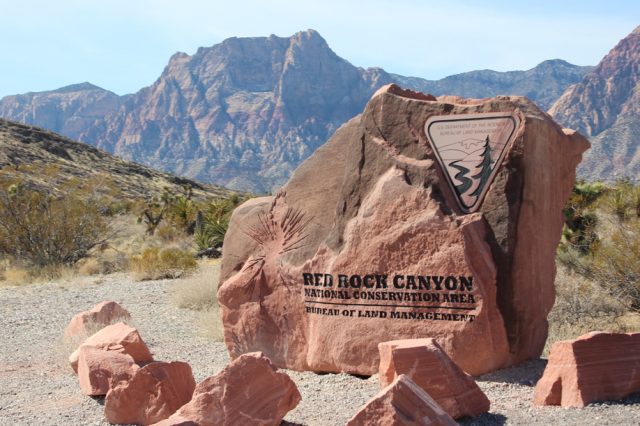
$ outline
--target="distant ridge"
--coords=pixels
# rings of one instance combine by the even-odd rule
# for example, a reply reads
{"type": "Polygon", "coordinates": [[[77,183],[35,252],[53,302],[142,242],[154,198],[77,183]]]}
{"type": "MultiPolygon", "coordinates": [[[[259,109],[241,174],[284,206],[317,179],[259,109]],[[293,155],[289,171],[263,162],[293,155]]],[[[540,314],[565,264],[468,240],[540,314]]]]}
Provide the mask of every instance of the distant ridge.
{"type": "Polygon", "coordinates": [[[329,138],[340,125],[361,112],[368,99],[380,86],[394,82],[405,87],[438,95],[451,94],[469,97],[486,97],[502,94],[525,95],[545,107],[569,85],[578,82],[590,67],[578,67],[559,60],[547,61],[530,70],[501,73],[493,71],[475,71],[433,81],[390,74],[380,68],[359,68],[336,55],[316,30],[306,30],[287,37],[231,38],[211,47],[200,47],[193,56],[182,52],[174,54],[160,76],[152,85],[132,94],[121,97],[88,83],[69,86],[54,91],[8,96],[0,100],[0,117],[43,127],[95,146],[121,157],[174,173],[235,188],[262,192],[273,191],[286,181],[295,168],[329,138]]]}

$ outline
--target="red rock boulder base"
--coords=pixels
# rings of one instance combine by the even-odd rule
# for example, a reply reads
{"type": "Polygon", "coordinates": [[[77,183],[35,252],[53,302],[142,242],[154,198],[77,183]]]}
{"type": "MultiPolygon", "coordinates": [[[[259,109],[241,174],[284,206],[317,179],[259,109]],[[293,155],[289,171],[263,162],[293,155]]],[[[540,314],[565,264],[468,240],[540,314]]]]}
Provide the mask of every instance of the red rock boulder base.
{"type": "Polygon", "coordinates": [[[125,380],[118,383],[108,392],[105,401],[104,413],[105,417],[110,423],[125,424],[137,424],[148,425],[166,419],[191,399],[196,384],[189,364],[182,362],[153,362],[136,371],[131,380],[125,380]]]}
{"type": "Polygon", "coordinates": [[[347,422],[345,426],[387,426],[406,425],[453,426],[458,425],[437,403],[432,397],[405,375],[400,375],[371,400],[347,422]]]}
{"type": "Polygon", "coordinates": [[[103,301],[95,306],[90,310],[79,313],[74,316],[65,330],[65,337],[72,337],[90,334],[96,327],[101,328],[118,321],[126,320],[130,318],[129,312],[117,303],[113,301],[103,301]]]}
{"type": "MultiPolygon", "coordinates": [[[[136,329],[123,323],[118,323],[103,328],[83,342],[81,346],[89,346],[108,351],[113,351],[129,355],[133,358],[135,362],[146,362],[153,361],[152,355],[136,329]]],[[[74,371],[77,372],[79,349],[70,355],[69,361],[74,371]]]]}
{"type": "Polygon", "coordinates": [[[379,378],[381,387],[386,387],[400,375],[404,374],[424,390],[453,418],[459,418],[467,416],[473,417],[489,411],[490,407],[490,402],[471,376],[462,371],[447,355],[434,339],[413,339],[379,343],[380,359],[380,365],[379,378]]]}
{"type": "Polygon", "coordinates": [[[439,99],[389,85],[376,92],[360,115],[349,121],[296,170],[287,184],[273,197],[253,198],[235,209],[225,238],[218,300],[221,305],[225,342],[233,360],[246,352],[263,351],[277,366],[298,370],[375,374],[379,365],[378,343],[387,341],[428,337],[436,338],[446,353],[466,372],[475,376],[539,356],[547,336],[547,315],[554,302],[555,253],[563,225],[562,210],[574,184],[575,168],[589,144],[581,135],[563,129],[528,99],[515,97],[469,100],[451,97],[439,99]]]}
{"type": "Polygon", "coordinates": [[[278,425],[289,411],[296,407],[301,398],[295,383],[284,373],[278,372],[269,359],[260,353],[250,353],[241,356],[227,366],[215,376],[209,377],[196,386],[192,400],[184,406],[168,419],[158,424],[164,426],[172,425],[195,424],[202,426],[253,425],[278,425]]]}
{"type": "Polygon", "coordinates": [[[85,394],[91,396],[106,395],[112,384],[121,381],[130,379],[138,368],[133,359],[130,355],[120,353],[112,351],[107,351],[90,346],[83,346],[79,349],[78,368],[78,375],[80,387],[85,394]]]}
{"type": "Polygon", "coordinates": [[[640,390],[640,333],[615,333],[591,332],[576,339],[558,342],[552,346],[548,362],[543,375],[536,385],[534,399],[535,405],[560,405],[564,407],[583,407],[592,402],[603,400],[614,400],[622,398],[640,390]]]}

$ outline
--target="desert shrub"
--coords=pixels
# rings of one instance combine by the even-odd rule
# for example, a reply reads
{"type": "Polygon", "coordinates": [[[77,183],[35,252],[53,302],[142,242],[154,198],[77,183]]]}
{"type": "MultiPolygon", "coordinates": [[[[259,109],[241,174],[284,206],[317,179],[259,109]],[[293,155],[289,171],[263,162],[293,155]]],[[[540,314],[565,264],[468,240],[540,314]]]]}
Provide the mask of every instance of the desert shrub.
{"type": "Polygon", "coordinates": [[[149,200],[143,205],[139,214],[138,220],[146,225],[146,233],[152,236],[164,218],[166,213],[170,206],[171,198],[171,194],[166,189],[160,197],[154,197],[149,200]]]}
{"type": "Polygon", "coordinates": [[[217,200],[209,204],[204,212],[199,214],[197,218],[195,227],[194,238],[199,250],[199,254],[211,257],[218,257],[221,253],[221,249],[233,210],[239,205],[247,199],[236,195],[230,196],[232,197],[217,200]]]}
{"type": "Polygon", "coordinates": [[[192,188],[189,186],[185,186],[182,193],[173,196],[169,207],[168,216],[169,222],[176,228],[188,234],[192,234],[194,230],[197,213],[197,207],[195,203],[192,199],[192,188]]]}
{"type": "Polygon", "coordinates": [[[144,250],[140,255],[132,257],[130,261],[131,268],[138,280],[145,280],[169,278],[177,278],[188,274],[197,268],[197,263],[192,254],[186,251],[176,248],[167,248],[161,249],[157,247],[152,247],[144,250]]]}
{"type": "Polygon", "coordinates": [[[621,319],[626,312],[626,308],[623,303],[611,294],[598,283],[568,269],[559,264],[555,283],[556,299],[554,306],[548,316],[549,326],[549,333],[545,350],[547,354],[551,345],[558,341],[576,338],[585,333],[598,330],[620,332],[627,331],[627,327],[621,319]]]}
{"type": "Polygon", "coordinates": [[[563,229],[562,240],[560,246],[560,251],[565,252],[572,250],[576,250],[581,254],[586,254],[593,250],[599,242],[599,239],[596,231],[598,220],[594,207],[599,199],[608,192],[607,186],[600,182],[591,183],[580,181],[575,184],[571,195],[563,211],[565,222],[563,229]]]}
{"type": "Polygon", "coordinates": [[[167,243],[175,242],[180,240],[186,237],[185,233],[182,229],[178,228],[173,225],[169,223],[161,223],[157,228],[155,232],[155,236],[159,238],[162,242],[167,243]]]}
{"type": "Polygon", "coordinates": [[[589,271],[589,275],[598,282],[612,295],[633,311],[640,312],[640,222],[636,221],[619,223],[608,239],[593,254],[589,271]]]}
{"type": "Polygon", "coordinates": [[[18,182],[0,188],[0,254],[20,262],[25,262],[37,269],[54,268],[59,265],[71,265],[88,256],[91,250],[105,243],[109,236],[108,223],[100,213],[98,204],[90,198],[83,198],[72,192],[63,192],[53,195],[30,189],[18,182]]]}
{"type": "Polygon", "coordinates": [[[192,234],[194,229],[197,212],[197,205],[192,199],[192,188],[188,185],[183,187],[181,194],[175,194],[166,187],[160,197],[153,197],[142,205],[139,212],[139,220],[145,224],[149,235],[154,235],[156,231],[162,223],[175,228],[185,233],[192,234]]]}
{"type": "Polygon", "coordinates": [[[604,210],[614,215],[620,221],[626,221],[632,219],[636,219],[640,218],[640,186],[627,179],[620,179],[609,190],[601,203],[604,210]]]}
{"type": "Polygon", "coordinates": [[[601,184],[577,183],[565,211],[565,224],[562,241],[558,251],[557,258],[562,265],[596,283],[604,291],[616,300],[628,310],[640,312],[640,216],[640,187],[628,180],[619,180],[612,186],[606,187],[601,184]]]}

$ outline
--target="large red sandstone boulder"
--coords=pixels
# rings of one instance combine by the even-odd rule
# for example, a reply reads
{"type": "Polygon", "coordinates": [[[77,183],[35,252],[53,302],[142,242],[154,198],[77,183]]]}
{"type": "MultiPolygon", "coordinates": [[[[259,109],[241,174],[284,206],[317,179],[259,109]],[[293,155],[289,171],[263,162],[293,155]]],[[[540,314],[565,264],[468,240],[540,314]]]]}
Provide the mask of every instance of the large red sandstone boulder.
{"type": "Polygon", "coordinates": [[[460,369],[447,355],[434,339],[410,339],[379,343],[380,361],[379,378],[381,387],[386,387],[400,375],[405,375],[424,390],[453,418],[459,418],[467,416],[473,417],[489,411],[490,407],[490,402],[471,376],[460,369]]]}
{"type": "Polygon", "coordinates": [[[373,374],[379,367],[378,342],[425,337],[436,338],[448,355],[465,371],[475,376],[540,355],[548,333],[546,317],[554,302],[555,252],[563,226],[562,209],[574,183],[575,168],[589,144],[581,135],[563,129],[526,98],[514,97],[468,100],[450,97],[442,100],[389,85],[376,92],[362,113],[345,124],[295,172],[287,184],[275,196],[250,199],[234,211],[225,239],[218,299],[222,309],[225,341],[232,359],[250,351],[263,351],[277,366],[300,370],[373,374]]]}
{"type": "Polygon", "coordinates": [[[106,395],[110,388],[112,383],[130,379],[138,368],[133,359],[130,355],[120,353],[112,351],[107,351],[90,346],[83,346],[79,348],[78,367],[78,376],[80,387],[85,394],[91,396],[106,395]]]}
{"type": "Polygon", "coordinates": [[[86,335],[96,327],[101,328],[108,325],[122,320],[126,320],[130,318],[129,312],[116,302],[112,301],[103,301],[87,311],[80,312],[74,316],[66,328],[64,333],[65,337],[72,337],[80,335],[86,335]]]}
{"type": "Polygon", "coordinates": [[[430,395],[405,375],[400,375],[373,398],[347,422],[345,426],[394,426],[398,425],[453,426],[458,425],[430,395]]]}
{"type": "Polygon", "coordinates": [[[285,373],[279,372],[269,359],[260,353],[249,353],[241,356],[227,366],[215,376],[210,377],[198,384],[190,402],[184,406],[168,419],[162,422],[158,426],[193,424],[201,426],[217,426],[249,424],[254,425],[278,425],[287,413],[298,405],[301,397],[295,384],[285,373]]]}
{"type": "Polygon", "coordinates": [[[573,340],[557,342],[552,346],[548,362],[543,375],[536,385],[534,399],[535,405],[560,405],[564,407],[583,407],[593,401],[620,399],[640,390],[640,333],[615,333],[591,332],[573,340]]]}
{"type": "MultiPolygon", "coordinates": [[[[89,346],[108,351],[113,351],[129,355],[133,358],[135,362],[146,362],[153,361],[152,355],[136,329],[123,323],[117,323],[103,328],[85,340],[80,347],[85,346],[89,346]]],[[[79,348],[69,356],[69,361],[74,371],[78,371],[77,363],[78,365],[79,348]]]]}
{"type": "Polygon", "coordinates": [[[168,418],[191,399],[196,385],[190,365],[183,362],[153,362],[137,370],[131,379],[121,381],[113,386],[106,396],[104,411],[105,418],[111,423],[122,424],[134,424],[149,425],[168,418]]]}

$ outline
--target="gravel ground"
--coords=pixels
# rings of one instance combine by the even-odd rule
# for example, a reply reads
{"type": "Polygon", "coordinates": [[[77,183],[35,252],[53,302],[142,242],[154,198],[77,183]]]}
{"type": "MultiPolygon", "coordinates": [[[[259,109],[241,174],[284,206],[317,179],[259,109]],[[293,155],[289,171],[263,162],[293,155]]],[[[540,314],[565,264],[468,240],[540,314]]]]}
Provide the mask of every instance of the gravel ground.
{"type": "MultiPolygon", "coordinates": [[[[223,343],[213,341],[199,333],[198,321],[202,318],[198,313],[173,306],[170,301],[171,281],[132,282],[124,273],[103,277],[81,278],[74,281],[0,288],[0,414],[0,425],[104,425],[102,399],[83,396],[65,358],[72,349],[61,344],[61,335],[70,318],[77,312],[88,309],[102,300],[116,300],[131,312],[133,321],[158,361],[182,360],[191,364],[197,382],[222,370],[228,359],[223,343]]],[[[532,406],[533,387],[544,369],[544,361],[540,360],[480,377],[478,383],[492,402],[491,412],[474,419],[462,421],[464,425],[546,425],[550,424],[567,425],[640,425],[640,395],[636,394],[623,401],[593,404],[583,409],[541,408],[532,406]]],[[[313,374],[288,371],[302,394],[302,403],[284,419],[291,424],[312,425],[342,425],[378,390],[377,377],[364,379],[342,374],[313,374]]]]}

